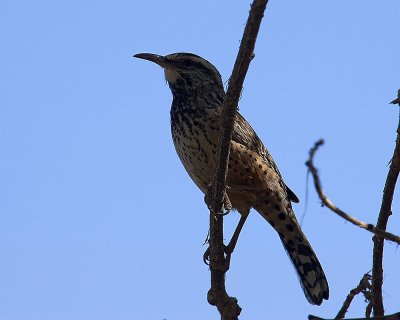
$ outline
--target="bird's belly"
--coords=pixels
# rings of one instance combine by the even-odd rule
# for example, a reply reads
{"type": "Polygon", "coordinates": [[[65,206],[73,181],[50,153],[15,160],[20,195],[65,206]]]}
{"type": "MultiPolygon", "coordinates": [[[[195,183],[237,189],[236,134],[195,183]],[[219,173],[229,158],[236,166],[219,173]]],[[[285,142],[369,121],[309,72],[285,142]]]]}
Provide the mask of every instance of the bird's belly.
{"type": "Polygon", "coordinates": [[[176,151],[181,161],[189,175],[199,188],[204,192],[206,192],[207,187],[210,183],[215,168],[216,148],[216,141],[210,140],[206,133],[200,132],[192,135],[182,134],[176,130],[171,130],[176,151]]]}

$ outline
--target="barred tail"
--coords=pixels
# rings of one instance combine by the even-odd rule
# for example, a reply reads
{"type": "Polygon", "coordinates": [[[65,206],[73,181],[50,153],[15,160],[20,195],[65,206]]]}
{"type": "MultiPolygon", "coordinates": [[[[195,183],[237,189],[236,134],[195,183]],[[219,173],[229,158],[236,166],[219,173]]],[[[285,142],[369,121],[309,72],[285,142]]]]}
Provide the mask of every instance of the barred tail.
{"type": "Polygon", "coordinates": [[[285,249],[293,263],[299,278],[301,286],[307,299],[311,304],[320,305],[324,299],[329,299],[329,290],[327,281],[324,272],[316,255],[301,230],[299,230],[302,236],[291,239],[286,239],[283,234],[279,234],[285,249]]]}
{"type": "Polygon", "coordinates": [[[329,299],[329,287],[325,275],[318,259],[297,221],[293,211],[289,202],[285,201],[276,201],[276,198],[265,198],[253,206],[271,225],[278,233],[286,251],[292,262],[297,272],[302,288],[307,299],[311,304],[320,305],[324,299],[329,299]]]}

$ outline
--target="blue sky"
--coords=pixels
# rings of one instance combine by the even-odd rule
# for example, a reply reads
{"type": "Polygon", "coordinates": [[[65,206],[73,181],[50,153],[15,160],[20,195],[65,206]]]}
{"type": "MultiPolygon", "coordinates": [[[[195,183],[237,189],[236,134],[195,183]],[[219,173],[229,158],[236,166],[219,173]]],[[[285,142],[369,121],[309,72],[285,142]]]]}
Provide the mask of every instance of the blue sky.
{"type": "MultiPolygon", "coordinates": [[[[215,1],[5,1],[0,3],[0,31],[2,42],[0,84],[0,145],[3,153],[0,159],[0,318],[4,320],[124,319],[218,319],[217,311],[206,302],[210,273],[202,261],[208,225],[208,212],[203,202],[203,196],[189,179],[174,151],[169,126],[171,95],[160,68],[150,63],[132,58],[133,53],[150,52],[162,54],[184,51],[199,54],[218,66],[225,82],[230,75],[249,10],[249,2],[215,1]]],[[[271,1],[267,8],[239,107],[273,155],[287,183],[302,200],[294,209],[300,217],[305,209],[306,171],[305,163],[309,149],[319,137],[327,141],[315,158],[327,194],[339,207],[370,223],[376,223],[383,187],[394,145],[399,110],[390,103],[400,86],[398,27],[400,1],[314,1],[271,1]]],[[[311,306],[305,300],[294,271],[274,231],[256,212],[250,216],[237,246],[227,278],[228,293],[237,297],[243,309],[241,319],[289,318],[304,319],[310,313],[333,318],[347,294],[371,268],[372,243],[370,234],[345,222],[321,206],[310,181],[307,211],[303,228],[319,257],[330,282],[331,298],[320,307],[311,306]]],[[[400,301],[398,264],[400,256],[396,245],[387,242],[384,260],[385,275],[384,301],[388,313],[396,312],[400,301]]],[[[396,193],[389,230],[400,231],[399,202],[396,193]]],[[[359,296],[347,316],[363,316],[365,304],[359,296]]],[[[226,217],[227,239],[239,218],[236,212],[226,217]]]]}

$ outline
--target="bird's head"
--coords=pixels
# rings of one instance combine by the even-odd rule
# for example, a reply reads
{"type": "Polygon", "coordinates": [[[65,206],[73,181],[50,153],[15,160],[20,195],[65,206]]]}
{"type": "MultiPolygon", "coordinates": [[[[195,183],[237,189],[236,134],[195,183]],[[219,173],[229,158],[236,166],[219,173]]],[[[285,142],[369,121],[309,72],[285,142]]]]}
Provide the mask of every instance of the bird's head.
{"type": "Polygon", "coordinates": [[[164,56],[150,53],[141,53],[134,55],[134,57],[150,61],[156,63],[164,69],[166,79],[174,95],[180,93],[192,91],[215,90],[223,90],[223,86],[221,76],[215,66],[205,59],[192,53],[175,53],[164,56]]]}

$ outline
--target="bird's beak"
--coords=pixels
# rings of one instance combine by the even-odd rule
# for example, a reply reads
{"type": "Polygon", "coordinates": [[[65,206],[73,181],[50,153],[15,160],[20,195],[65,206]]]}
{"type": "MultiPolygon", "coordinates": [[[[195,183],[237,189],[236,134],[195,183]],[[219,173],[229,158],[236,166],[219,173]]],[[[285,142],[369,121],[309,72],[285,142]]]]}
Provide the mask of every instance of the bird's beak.
{"type": "Polygon", "coordinates": [[[158,54],[144,53],[137,53],[139,54],[135,54],[133,57],[142,59],[150,61],[155,63],[164,68],[172,67],[172,62],[168,60],[165,56],[157,55],[158,54]]]}

